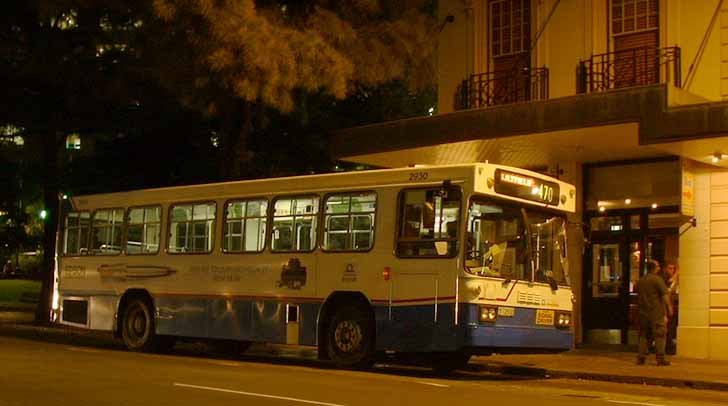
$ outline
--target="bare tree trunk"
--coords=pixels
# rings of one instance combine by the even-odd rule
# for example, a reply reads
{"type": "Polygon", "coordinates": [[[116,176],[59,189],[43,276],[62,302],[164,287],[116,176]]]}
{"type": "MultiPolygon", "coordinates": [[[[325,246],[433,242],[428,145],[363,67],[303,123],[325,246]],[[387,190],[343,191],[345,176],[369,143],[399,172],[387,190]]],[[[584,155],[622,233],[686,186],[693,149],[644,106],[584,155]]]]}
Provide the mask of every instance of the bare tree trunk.
{"type": "Polygon", "coordinates": [[[58,206],[58,195],[59,189],[57,172],[58,168],[58,145],[55,127],[51,125],[42,142],[43,174],[43,190],[44,208],[48,214],[44,222],[43,251],[43,263],[41,269],[42,286],[35,317],[37,323],[48,323],[50,319],[51,304],[53,291],[56,245],[56,231],[59,219],[58,206]]]}

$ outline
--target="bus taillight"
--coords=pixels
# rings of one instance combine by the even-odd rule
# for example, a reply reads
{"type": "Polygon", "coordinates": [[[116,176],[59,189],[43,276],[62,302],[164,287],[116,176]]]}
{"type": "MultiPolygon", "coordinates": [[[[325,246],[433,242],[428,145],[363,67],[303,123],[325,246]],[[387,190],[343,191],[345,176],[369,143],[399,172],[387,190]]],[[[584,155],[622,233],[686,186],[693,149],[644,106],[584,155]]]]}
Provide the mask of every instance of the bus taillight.
{"type": "Polygon", "coordinates": [[[385,281],[389,281],[391,276],[391,268],[387,266],[385,266],[383,270],[382,275],[385,281]]]}

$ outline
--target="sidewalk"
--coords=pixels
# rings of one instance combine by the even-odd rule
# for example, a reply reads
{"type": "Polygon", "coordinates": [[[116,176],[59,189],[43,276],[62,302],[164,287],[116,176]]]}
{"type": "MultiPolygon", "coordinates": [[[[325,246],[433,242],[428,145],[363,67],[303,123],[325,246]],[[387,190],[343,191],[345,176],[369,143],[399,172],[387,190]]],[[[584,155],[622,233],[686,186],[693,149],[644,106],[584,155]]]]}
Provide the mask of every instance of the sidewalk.
{"type": "MultiPolygon", "coordinates": [[[[673,364],[667,367],[656,367],[653,354],[648,360],[647,365],[639,366],[635,364],[635,353],[601,349],[579,349],[561,354],[525,355],[502,355],[472,357],[467,370],[474,372],[485,372],[536,377],[578,379],[701,389],[728,391],[728,361],[701,360],[677,357],[667,357],[673,364]]],[[[113,339],[109,333],[91,331],[68,327],[54,326],[39,326],[32,324],[34,313],[28,310],[0,308],[0,335],[43,340],[73,345],[90,345],[105,348],[122,348],[121,344],[113,339]]],[[[246,355],[255,356],[276,356],[315,359],[317,354],[314,348],[279,345],[262,345],[253,345],[246,355]]]]}
{"type": "Polygon", "coordinates": [[[668,356],[672,366],[660,367],[655,365],[654,355],[649,356],[647,364],[642,366],[636,365],[636,354],[631,352],[617,352],[606,350],[578,349],[562,354],[536,355],[495,355],[488,357],[474,357],[469,364],[475,369],[504,374],[607,381],[623,383],[630,383],[728,391],[728,361],[703,360],[668,356]]]}

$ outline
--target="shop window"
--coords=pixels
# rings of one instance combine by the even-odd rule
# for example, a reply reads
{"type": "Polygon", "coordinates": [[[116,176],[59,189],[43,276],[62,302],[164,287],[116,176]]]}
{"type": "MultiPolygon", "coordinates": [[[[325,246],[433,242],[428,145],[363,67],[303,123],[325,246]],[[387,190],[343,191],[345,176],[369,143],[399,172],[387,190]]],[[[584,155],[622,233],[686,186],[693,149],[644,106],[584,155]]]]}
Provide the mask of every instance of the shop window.
{"type": "Polygon", "coordinates": [[[70,212],[66,217],[64,243],[64,254],[69,256],[76,255],[86,255],[88,252],[88,236],[90,221],[90,216],[88,212],[70,212]]]}
{"type": "Polygon", "coordinates": [[[330,251],[367,251],[373,246],[376,203],[376,194],[371,192],[365,193],[352,193],[332,195],[327,197],[325,203],[324,234],[323,249],[330,251]]]}
{"type": "Polygon", "coordinates": [[[93,216],[92,225],[92,253],[95,255],[115,255],[121,253],[121,246],[123,223],[123,209],[107,209],[96,211],[93,216]]]}
{"type": "Polygon", "coordinates": [[[622,264],[620,258],[620,244],[592,244],[592,263],[593,277],[592,281],[593,297],[615,297],[619,295],[620,286],[622,282],[622,264]]]}
{"type": "Polygon", "coordinates": [[[615,232],[622,231],[624,227],[623,226],[622,218],[619,216],[606,216],[604,217],[592,217],[590,220],[591,231],[606,231],[615,232]]]}
{"type": "Polygon", "coordinates": [[[203,253],[212,251],[216,209],[216,203],[200,203],[196,204],[173,205],[171,209],[170,224],[169,253],[203,253]]]}
{"type": "Polygon", "coordinates": [[[143,207],[133,208],[128,211],[127,220],[127,230],[126,253],[131,255],[136,254],[152,254],[157,253],[159,249],[161,230],[161,207],[157,206],[143,207]]]}
{"type": "Polygon", "coordinates": [[[223,250],[226,252],[259,252],[264,249],[267,218],[268,201],[264,199],[259,199],[255,200],[237,201],[229,202],[226,206],[226,221],[224,227],[224,235],[223,250]]]}
{"type": "Polygon", "coordinates": [[[271,234],[271,249],[274,251],[313,251],[316,239],[317,218],[319,201],[318,196],[306,196],[308,197],[284,198],[280,198],[275,201],[274,206],[273,222],[271,234]]]}

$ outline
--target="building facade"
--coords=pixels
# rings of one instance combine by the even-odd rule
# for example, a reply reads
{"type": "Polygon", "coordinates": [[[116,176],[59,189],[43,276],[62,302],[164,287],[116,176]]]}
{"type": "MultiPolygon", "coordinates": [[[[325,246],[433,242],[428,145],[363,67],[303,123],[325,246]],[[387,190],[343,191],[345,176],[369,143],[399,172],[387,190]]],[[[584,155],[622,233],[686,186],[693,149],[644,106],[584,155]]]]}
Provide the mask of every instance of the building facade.
{"type": "Polygon", "coordinates": [[[635,344],[637,333],[637,305],[634,284],[643,273],[646,258],[679,265],[679,316],[676,341],[678,355],[701,358],[728,359],[728,101],[728,1],[709,0],[439,0],[438,11],[442,24],[438,36],[438,115],[346,129],[332,136],[332,153],[339,159],[386,167],[488,161],[538,170],[578,185],[579,211],[570,219],[572,280],[577,293],[577,343],[635,344]]]}

